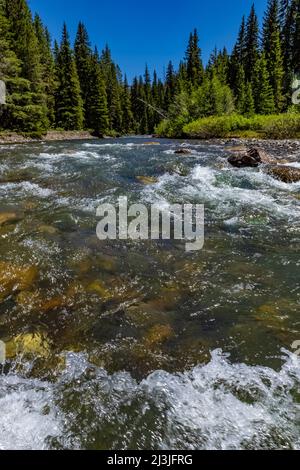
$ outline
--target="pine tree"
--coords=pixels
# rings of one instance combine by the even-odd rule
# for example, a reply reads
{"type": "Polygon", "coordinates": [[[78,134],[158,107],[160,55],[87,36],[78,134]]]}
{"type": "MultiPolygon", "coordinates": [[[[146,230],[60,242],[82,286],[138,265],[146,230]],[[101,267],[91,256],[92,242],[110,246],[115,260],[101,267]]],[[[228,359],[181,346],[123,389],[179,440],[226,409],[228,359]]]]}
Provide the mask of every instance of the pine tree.
{"type": "Polygon", "coordinates": [[[133,114],[131,108],[131,99],[130,92],[126,75],[125,74],[124,80],[121,103],[122,107],[122,130],[125,134],[129,134],[133,129],[133,114]]]}
{"type": "Polygon", "coordinates": [[[229,71],[229,82],[236,95],[238,94],[237,86],[238,74],[240,66],[245,66],[246,53],[246,29],[245,16],[243,16],[239,31],[237,40],[235,44],[230,58],[229,71]]]}
{"type": "Polygon", "coordinates": [[[295,73],[300,74],[300,0],[294,0],[294,28],[292,40],[293,47],[292,52],[292,64],[294,72],[295,73]]]}
{"type": "Polygon", "coordinates": [[[254,100],[251,83],[247,81],[245,89],[245,93],[244,106],[242,110],[242,114],[247,115],[245,116],[250,117],[254,115],[255,113],[255,105],[254,100]]]}
{"type": "Polygon", "coordinates": [[[252,87],[255,105],[256,112],[259,114],[272,114],[275,110],[275,106],[273,92],[269,79],[269,75],[267,67],[267,62],[264,53],[263,53],[260,58],[257,62],[254,70],[252,87]]]}
{"type": "Polygon", "coordinates": [[[20,76],[27,81],[22,94],[19,98],[19,103],[23,108],[24,116],[19,119],[24,121],[21,126],[25,132],[42,132],[46,130],[48,126],[46,99],[45,89],[42,78],[42,68],[38,42],[35,32],[31,14],[28,6],[26,0],[6,0],[4,4],[6,17],[8,19],[10,40],[12,49],[19,60],[21,65],[20,76]]]}
{"type": "Polygon", "coordinates": [[[255,10],[254,3],[251,8],[250,14],[248,18],[246,26],[245,45],[245,53],[244,68],[245,72],[246,80],[251,81],[252,79],[254,69],[258,58],[259,50],[259,30],[258,19],[255,10]]]}
{"type": "Polygon", "coordinates": [[[242,114],[243,114],[245,109],[246,89],[246,82],[244,69],[242,65],[243,64],[239,64],[237,72],[235,88],[236,104],[237,110],[242,114]]]}
{"type": "Polygon", "coordinates": [[[76,65],[80,86],[84,109],[84,116],[85,126],[88,128],[92,126],[89,117],[89,109],[93,104],[90,99],[90,89],[92,85],[91,80],[92,57],[92,53],[87,30],[84,24],[81,21],[78,26],[75,42],[74,48],[76,65]]]}
{"type": "Polygon", "coordinates": [[[41,18],[36,13],[34,20],[34,24],[36,36],[38,40],[39,50],[42,68],[42,78],[45,90],[47,102],[48,118],[50,124],[52,127],[55,123],[55,89],[56,85],[55,78],[55,65],[53,56],[51,48],[51,39],[50,34],[48,30],[43,24],[41,18]]]}
{"type": "Polygon", "coordinates": [[[92,130],[94,135],[98,137],[102,137],[109,131],[109,122],[106,91],[105,84],[100,67],[98,54],[96,50],[94,54],[90,59],[89,68],[90,79],[89,102],[88,116],[89,120],[89,125],[92,130]]]}
{"type": "Polygon", "coordinates": [[[201,50],[199,46],[199,40],[196,28],[190,35],[189,41],[186,53],[186,67],[187,79],[192,87],[199,86],[203,79],[203,66],[201,58],[201,50]]]}
{"type": "Polygon", "coordinates": [[[82,101],[79,81],[75,63],[67,29],[66,24],[64,24],[61,44],[57,59],[57,74],[58,84],[56,92],[56,122],[57,126],[66,130],[78,130],[83,128],[83,105],[82,101]]]}
{"type": "Polygon", "coordinates": [[[172,102],[176,92],[176,76],[175,74],[173,65],[171,61],[169,61],[166,74],[165,87],[164,108],[167,111],[169,107],[172,102]]]}
{"type": "Polygon", "coordinates": [[[22,130],[22,118],[24,118],[24,112],[21,101],[23,92],[31,86],[27,80],[20,78],[21,68],[21,63],[13,52],[10,40],[9,23],[5,13],[5,4],[4,0],[0,0],[0,79],[5,83],[7,95],[6,98],[6,105],[0,106],[0,129],[22,130]]]}
{"type": "Polygon", "coordinates": [[[100,61],[100,65],[105,82],[107,97],[108,108],[109,112],[110,130],[118,133],[122,133],[122,118],[121,97],[122,87],[120,81],[120,74],[119,70],[114,63],[111,56],[111,52],[107,44],[101,54],[100,61]]]}
{"type": "Polygon", "coordinates": [[[284,74],[282,53],[281,46],[279,12],[279,7],[278,0],[268,0],[267,11],[265,15],[263,29],[263,48],[267,62],[267,66],[269,73],[271,87],[272,85],[276,111],[279,112],[282,110],[284,101],[283,92],[283,78],[284,74]]]}

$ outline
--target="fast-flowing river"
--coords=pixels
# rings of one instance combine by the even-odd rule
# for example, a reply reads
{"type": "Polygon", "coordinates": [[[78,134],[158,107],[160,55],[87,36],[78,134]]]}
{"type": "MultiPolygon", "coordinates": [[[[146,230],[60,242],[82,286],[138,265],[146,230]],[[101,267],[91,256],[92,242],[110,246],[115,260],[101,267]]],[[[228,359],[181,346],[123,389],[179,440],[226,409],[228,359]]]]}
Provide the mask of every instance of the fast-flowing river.
{"type": "Polygon", "coordinates": [[[259,169],[235,169],[227,164],[228,145],[190,142],[191,155],[175,155],[174,151],[182,142],[156,140],[156,145],[145,145],[149,139],[126,138],[116,140],[26,144],[0,147],[0,337],[6,349],[6,362],[0,369],[0,449],[247,449],[300,448],[300,362],[291,345],[300,339],[299,297],[300,185],[279,182],[259,169]],[[182,241],[99,241],[96,235],[96,210],[101,202],[117,203],[119,196],[128,196],[128,203],[158,204],[166,209],[170,203],[203,203],[205,207],[205,242],[202,251],[187,253],[182,241]]]}

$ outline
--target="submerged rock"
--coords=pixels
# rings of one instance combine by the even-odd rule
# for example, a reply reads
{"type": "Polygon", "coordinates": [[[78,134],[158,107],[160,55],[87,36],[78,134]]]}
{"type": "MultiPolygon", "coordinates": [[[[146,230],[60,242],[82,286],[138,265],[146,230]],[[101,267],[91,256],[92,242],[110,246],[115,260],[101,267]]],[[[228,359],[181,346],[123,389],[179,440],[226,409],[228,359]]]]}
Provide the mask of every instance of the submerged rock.
{"type": "Polygon", "coordinates": [[[15,222],[19,220],[19,218],[17,214],[13,212],[9,212],[5,213],[0,213],[0,226],[5,225],[5,224],[15,222]]]}
{"type": "Polygon", "coordinates": [[[177,149],[176,149],[174,153],[176,154],[187,155],[191,154],[193,152],[189,149],[185,148],[179,148],[177,149]]]}
{"type": "Polygon", "coordinates": [[[275,165],[273,166],[267,166],[264,171],[268,174],[276,179],[277,179],[286,183],[292,183],[299,182],[300,180],[300,169],[298,168],[281,165],[275,165]]]}
{"type": "Polygon", "coordinates": [[[113,298],[114,296],[112,292],[110,292],[100,280],[95,280],[89,285],[87,290],[92,293],[95,293],[99,295],[101,299],[105,300],[109,300],[113,298]]]}
{"type": "Polygon", "coordinates": [[[172,328],[169,324],[164,325],[164,324],[160,325],[155,325],[151,328],[150,329],[146,335],[144,340],[144,344],[149,347],[162,344],[174,335],[174,332],[172,328]]]}
{"type": "Polygon", "coordinates": [[[29,289],[33,284],[36,279],[38,274],[38,269],[34,266],[18,266],[5,262],[0,262],[0,300],[2,300],[13,293],[29,289]]]}
{"type": "Polygon", "coordinates": [[[137,176],[136,179],[141,183],[147,185],[156,183],[159,180],[155,177],[149,176],[137,176]]]}
{"type": "Polygon", "coordinates": [[[38,333],[29,333],[25,334],[21,334],[15,337],[10,341],[6,343],[6,357],[10,359],[15,358],[18,354],[34,356],[36,358],[37,356],[42,357],[48,356],[50,352],[50,348],[49,343],[45,335],[38,333]]]}

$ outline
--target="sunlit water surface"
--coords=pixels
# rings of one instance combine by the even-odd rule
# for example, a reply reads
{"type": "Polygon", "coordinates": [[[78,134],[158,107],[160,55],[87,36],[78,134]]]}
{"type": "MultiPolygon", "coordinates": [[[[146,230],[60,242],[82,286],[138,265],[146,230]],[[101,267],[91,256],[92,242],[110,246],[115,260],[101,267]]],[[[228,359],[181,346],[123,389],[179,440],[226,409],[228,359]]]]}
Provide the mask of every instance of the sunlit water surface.
{"type": "MultiPolygon", "coordinates": [[[[300,448],[300,380],[299,359],[291,351],[293,342],[300,339],[299,298],[300,184],[284,184],[267,175],[260,169],[235,169],[227,165],[228,147],[220,143],[190,143],[192,155],[175,155],[174,151],[182,142],[155,140],[160,145],[145,145],[150,139],[129,138],[116,140],[0,146],[0,214],[13,214],[0,228],[0,339],[6,343],[8,360],[0,376],[0,449],[81,448],[90,449],[219,449],[300,448]],[[184,241],[99,241],[96,236],[96,208],[103,202],[117,203],[119,196],[128,196],[128,203],[156,203],[167,210],[170,203],[205,203],[205,243],[202,251],[186,254],[184,241]],[[146,185],[138,176],[154,177],[146,185]],[[25,269],[26,279],[17,280],[21,269],[25,269]],[[16,280],[10,285],[7,272],[16,280]]],[[[293,156],[293,165],[299,166],[299,161],[293,156]]]]}

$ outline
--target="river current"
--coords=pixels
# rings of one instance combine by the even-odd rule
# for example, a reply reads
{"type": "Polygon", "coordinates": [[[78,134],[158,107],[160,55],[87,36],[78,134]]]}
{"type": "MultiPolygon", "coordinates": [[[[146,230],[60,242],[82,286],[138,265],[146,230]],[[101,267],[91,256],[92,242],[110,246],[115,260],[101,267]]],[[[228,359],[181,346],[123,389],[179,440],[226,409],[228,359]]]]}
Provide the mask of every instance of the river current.
{"type": "MultiPolygon", "coordinates": [[[[235,169],[227,163],[231,145],[219,142],[186,142],[141,138],[42,143],[0,146],[0,339],[6,347],[6,362],[0,369],[0,449],[300,449],[300,361],[292,344],[300,340],[300,256],[300,183],[286,184],[271,177],[258,168],[235,169]],[[187,253],[183,240],[118,240],[100,241],[96,235],[96,209],[102,202],[116,204],[120,196],[126,196],[129,203],[157,204],[166,210],[173,203],[205,204],[205,241],[203,250],[187,253]],[[178,155],[173,152],[181,146],[191,149],[190,155],[178,155]]],[[[291,156],[292,165],[300,166],[300,151],[291,156]]]]}

